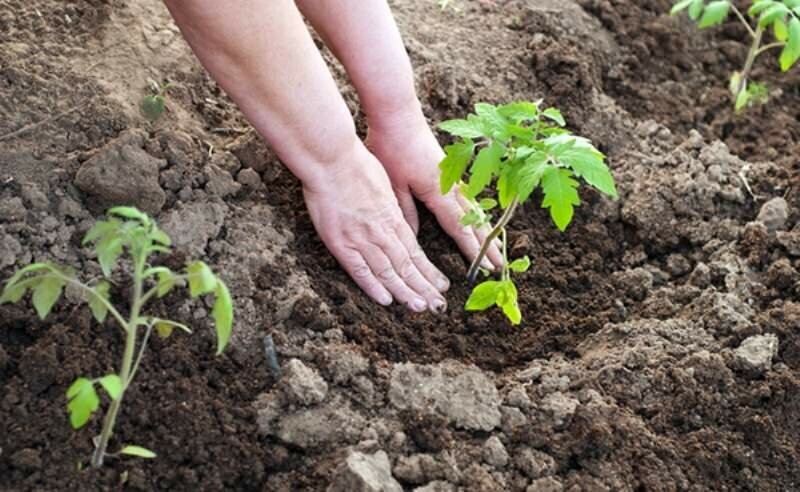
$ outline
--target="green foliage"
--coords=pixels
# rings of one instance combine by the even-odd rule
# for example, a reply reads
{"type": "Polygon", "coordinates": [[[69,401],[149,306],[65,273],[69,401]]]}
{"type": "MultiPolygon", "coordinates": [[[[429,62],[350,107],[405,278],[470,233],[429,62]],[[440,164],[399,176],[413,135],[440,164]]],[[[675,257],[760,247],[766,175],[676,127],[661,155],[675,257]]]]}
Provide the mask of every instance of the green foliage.
{"type": "Polygon", "coordinates": [[[167,84],[161,85],[151,80],[151,85],[154,93],[144,96],[140,103],[140,110],[145,119],[152,123],[156,122],[163,114],[166,108],[166,92],[174,86],[171,84],[167,84]]]}
{"type": "Polygon", "coordinates": [[[670,14],[675,15],[686,10],[690,18],[696,21],[701,29],[721,24],[727,19],[731,11],[735,12],[738,19],[747,29],[752,39],[752,43],[743,70],[732,75],[730,85],[731,97],[737,112],[754,105],[765,103],[768,99],[768,91],[765,86],[748,80],[751,69],[756,58],[761,54],[773,48],[780,48],[781,52],[778,61],[781,70],[785,72],[792,68],[800,58],[800,0],[754,0],[747,12],[755,24],[751,25],[744,16],[730,0],[717,0],[706,3],[705,0],[680,0],[673,5],[670,14]],[[770,28],[775,39],[773,43],[762,46],[763,36],[770,28]]]}
{"type": "MultiPolygon", "coordinates": [[[[19,303],[28,291],[32,293],[32,303],[38,316],[43,319],[47,317],[61,296],[66,285],[70,284],[80,289],[94,318],[102,324],[111,314],[126,334],[126,346],[119,374],[109,374],[98,379],[78,377],[67,391],[67,408],[72,427],[76,429],[84,426],[101,404],[94,385],[99,384],[111,399],[110,417],[105,420],[101,439],[92,460],[93,466],[100,466],[120,403],[135,374],[152,329],[163,338],[169,337],[175,327],[191,334],[189,327],[177,322],[143,315],[142,310],[152,298],[165,296],[177,286],[188,284],[189,296],[193,298],[214,294],[214,304],[211,315],[217,334],[217,355],[223,351],[230,338],[233,325],[233,302],[227,286],[205,263],[198,261],[188,264],[183,273],[176,273],[163,266],[148,267],[152,254],[170,253],[171,240],[147,215],[132,207],[116,207],[108,210],[108,218],[97,222],[85,235],[82,245],[94,244],[94,251],[105,278],[91,285],[79,281],[71,270],[46,263],[31,264],[17,271],[6,283],[0,296],[0,303],[19,303]],[[132,275],[130,310],[127,319],[112,303],[110,293],[112,283],[108,281],[116,271],[119,260],[126,251],[130,259],[132,275]],[[144,336],[139,338],[139,331],[145,330],[144,336]]],[[[135,446],[127,446],[121,453],[144,457],[156,457],[151,451],[135,446]]]]}
{"type": "Polygon", "coordinates": [[[138,446],[132,445],[126,445],[120,450],[120,454],[129,455],[138,457],[151,459],[157,456],[154,452],[146,448],[138,446]]]}
{"type": "Polygon", "coordinates": [[[440,164],[442,194],[448,193],[456,186],[470,206],[460,221],[465,226],[481,227],[489,225],[492,220],[490,212],[499,205],[503,212],[470,269],[469,279],[473,280],[489,243],[502,234],[504,263],[500,281],[488,280],[476,286],[466,305],[466,310],[482,310],[498,305],[514,324],[520,323],[521,315],[517,302],[517,291],[510,276],[510,272],[523,273],[531,266],[527,257],[509,262],[507,255],[505,227],[519,204],[527,201],[540,189],[542,196],[541,207],[548,209],[553,222],[563,232],[574,216],[574,207],[580,204],[578,192],[579,178],[606,195],[616,198],[617,192],[612,175],[605,163],[605,156],[586,139],[573,135],[563,127],[566,123],[560,111],[555,108],[540,109],[540,102],[514,102],[499,106],[482,103],[476,104],[474,113],[463,119],[445,121],[438,126],[458,139],[444,148],[446,155],[440,164]],[[466,172],[468,176],[466,183],[460,182],[466,172]],[[488,191],[492,196],[477,198],[488,191]]]}

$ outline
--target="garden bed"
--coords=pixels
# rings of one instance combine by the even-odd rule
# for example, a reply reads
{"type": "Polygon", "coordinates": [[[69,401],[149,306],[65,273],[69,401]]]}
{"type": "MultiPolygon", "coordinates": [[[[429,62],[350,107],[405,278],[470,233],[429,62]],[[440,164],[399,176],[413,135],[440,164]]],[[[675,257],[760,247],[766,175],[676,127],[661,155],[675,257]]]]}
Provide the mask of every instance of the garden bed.
{"type": "MultiPolygon", "coordinates": [[[[178,268],[186,258],[203,257],[229,284],[237,309],[236,331],[227,352],[216,358],[205,303],[171,295],[155,303],[157,312],[196,327],[195,336],[154,340],[119,417],[115,441],[138,443],[159,452],[158,460],[115,460],[99,471],[85,467],[100,420],[75,433],[66,419],[64,392],[77,375],[114,371],[124,341],[114,325],[98,326],[85,306],[67,299],[45,323],[27,306],[0,305],[0,488],[12,490],[89,490],[128,487],[135,490],[324,490],[330,483],[344,491],[367,470],[388,470],[406,490],[560,490],[792,490],[800,481],[800,275],[800,193],[800,68],[783,75],[765,56],[755,73],[778,92],[767,105],[737,116],[727,96],[727,78],[746,55],[745,34],[734,22],[700,33],[687,21],[667,16],[670,2],[621,0],[454,2],[461,9],[440,11],[432,0],[391,1],[416,70],[419,93],[431,122],[464,115],[474,103],[539,99],[562,109],[570,128],[592,139],[607,156],[621,195],[616,203],[587,190],[566,234],[554,229],[545,210],[528,204],[509,225],[514,255],[529,254],[534,264],[519,280],[523,324],[512,328],[500,313],[465,314],[467,264],[429,214],[422,217],[420,242],[430,257],[453,281],[447,314],[412,314],[401,307],[379,308],[355,287],[315,235],[298,185],[191,56],[159,1],[12,1],[0,14],[0,136],[67,110],[60,118],[0,142],[0,279],[32,260],[52,260],[98,272],[79,239],[120,187],[151,211],[179,246],[166,263],[178,268]],[[150,127],[137,112],[148,78],[175,82],[163,120],[150,127]],[[77,170],[111,166],[124,182],[76,183],[77,170]],[[262,339],[269,333],[274,339],[284,375],[279,380],[266,362],[262,339]]],[[[358,112],[355,94],[334,67],[351,110],[358,112]]]]}

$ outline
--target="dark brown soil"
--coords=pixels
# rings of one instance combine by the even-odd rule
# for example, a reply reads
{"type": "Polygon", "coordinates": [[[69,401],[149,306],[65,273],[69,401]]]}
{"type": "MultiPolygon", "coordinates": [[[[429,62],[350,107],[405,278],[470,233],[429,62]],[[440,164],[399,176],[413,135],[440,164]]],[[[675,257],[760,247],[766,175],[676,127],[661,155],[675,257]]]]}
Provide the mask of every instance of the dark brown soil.
{"type": "MultiPolygon", "coordinates": [[[[214,338],[201,320],[206,307],[171,295],[153,308],[197,327],[195,335],[153,340],[119,418],[114,444],[137,443],[159,451],[155,461],[118,460],[98,471],[85,468],[101,419],[76,432],[68,427],[63,393],[76,376],[113,371],[123,344],[114,325],[97,326],[86,307],[66,301],[45,322],[36,319],[27,305],[0,307],[0,490],[325,490],[349,445],[376,441],[394,463],[419,452],[454,460],[461,471],[430,476],[466,490],[525,490],[533,479],[515,459],[532,448],[553,458],[553,478],[567,490],[791,490],[800,489],[800,260],[785,242],[753,221],[766,199],[785,195],[790,208],[786,231],[800,220],[800,68],[782,75],[769,55],[757,64],[755,75],[779,92],[766,106],[736,116],[726,95],[727,79],[746,54],[745,33],[733,22],[704,33],[666,14],[671,2],[618,0],[458,2],[462,10],[441,12],[428,0],[392,1],[416,71],[420,98],[432,122],[461,115],[476,102],[542,98],[563,110],[572,128],[592,139],[609,155],[623,198],[615,205],[588,190],[567,234],[558,233],[536,203],[526,205],[512,223],[513,256],[530,255],[534,266],[519,279],[523,324],[512,328],[499,313],[466,314],[461,308],[468,294],[465,262],[429,214],[423,213],[420,241],[430,258],[453,280],[447,315],[414,315],[399,307],[381,308],[367,301],[318,240],[303,205],[299,184],[246,128],[236,109],[187,54],[157,2],[0,0],[0,52],[0,206],[23,196],[22,217],[0,216],[0,279],[34,257],[93,268],[79,241],[97,211],[74,185],[75,170],[120,135],[135,129],[145,152],[164,161],[158,180],[167,197],[159,220],[173,222],[172,212],[199,206],[203,240],[167,260],[176,264],[197,253],[228,276],[239,311],[236,336],[223,357],[213,357],[214,338]],[[281,361],[296,358],[320,370],[334,393],[364,417],[375,434],[307,449],[266,432],[259,423],[258,396],[276,389],[276,379],[263,355],[262,336],[273,334],[281,361]],[[486,372],[504,396],[504,424],[490,432],[456,429],[441,417],[394,409],[384,397],[394,363],[434,364],[448,359],[474,365],[486,372]],[[177,81],[165,120],[149,127],[135,112],[146,77],[177,81]],[[768,372],[751,373],[737,365],[734,351],[748,336],[774,333],[781,344],[768,372]],[[218,196],[211,186],[210,163],[235,176],[239,168],[255,170],[262,184],[218,196]],[[739,190],[741,170],[758,198],[727,199],[704,180],[711,168],[731,165],[722,182],[739,190]],[[490,436],[500,436],[512,459],[506,469],[481,464],[481,444],[490,436]],[[370,367],[361,375],[338,379],[334,361],[347,351],[364,355],[370,367]],[[578,405],[564,423],[542,410],[555,391],[578,405]],[[2,136],[78,104],[83,108],[12,139],[2,136]],[[533,401],[528,407],[511,402],[508,393],[516,388],[533,401]],[[509,424],[518,405],[526,424],[509,424]],[[751,168],[712,144],[717,139],[751,168]],[[38,209],[30,184],[45,194],[38,209]],[[538,369],[521,384],[520,371],[538,369]]],[[[347,102],[357,114],[357,97],[335,65],[347,102]]],[[[422,483],[399,477],[408,490],[422,483]]],[[[285,404],[282,416],[298,411],[285,404]]]]}

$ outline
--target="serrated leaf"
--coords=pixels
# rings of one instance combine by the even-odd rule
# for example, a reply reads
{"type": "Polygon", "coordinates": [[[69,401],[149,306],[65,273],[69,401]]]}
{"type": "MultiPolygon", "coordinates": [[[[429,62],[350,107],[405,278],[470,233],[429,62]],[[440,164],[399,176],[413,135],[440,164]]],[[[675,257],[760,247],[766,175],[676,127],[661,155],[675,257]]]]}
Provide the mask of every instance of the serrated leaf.
{"type": "Polygon", "coordinates": [[[701,29],[722,23],[727,17],[730,7],[730,2],[726,0],[720,0],[711,2],[707,5],[697,26],[701,29]]]}
{"type": "Polygon", "coordinates": [[[444,148],[446,155],[440,163],[439,167],[441,171],[440,182],[440,190],[442,194],[448,193],[453,186],[461,179],[473,154],[474,148],[474,144],[470,139],[466,141],[449,145],[444,148]]]}
{"type": "Polygon", "coordinates": [[[110,277],[117,261],[123,250],[123,238],[116,235],[106,235],[96,244],[95,249],[101,269],[105,277],[110,277]]]}
{"type": "Polygon", "coordinates": [[[570,136],[556,136],[547,138],[546,143],[551,149],[556,159],[562,164],[567,166],[573,170],[577,176],[583,178],[586,182],[600,191],[614,198],[618,197],[614,179],[604,161],[604,155],[591,145],[588,140],[570,136]],[[559,151],[562,142],[567,139],[574,139],[574,144],[565,150],[559,151]]]}
{"type": "Polygon", "coordinates": [[[482,122],[476,119],[471,120],[461,119],[455,119],[442,122],[438,125],[440,129],[454,136],[469,139],[478,138],[484,136],[484,130],[482,122]]]}
{"type": "Polygon", "coordinates": [[[116,374],[110,374],[100,378],[99,382],[109,395],[113,401],[119,399],[122,394],[123,388],[123,383],[120,377],[116,374]]]}
{"type": "Polygon", "coordinates": [[[141,112],[146,119],[151,122],[154,122],[161,117],[165,110],[165,100],[163,96],[159,95],[147,95],[141,100],[140,107],[141,112]]]}
{"type": "Polygon", "coordinates": [[[105,221],[98,221],[91,227],[82,240],[82,245],[86,245],[88,243],[109,235],[115,234],[121,224],[119,220],[113,218],[105,221]]]}
{"type": "Polygon", "coordinates": [[[788,26],[787,42],[783,49],[779,59],[781,70],[785,72],[789,70],[800,58],[800,20],[793,15],[788,26]]]}
{"type": "Polygon", "coordinates": [[[150,225],[150,218],[144,213],[138,210],[137,208],[128,206],[118,206],[110,208],[107,212],[108,215],[115,215],[121,217],[138,221],[145,225],[150,225]]]}
{"type": "Polygon", "coordinates": [[[212,315],[214,319],[217,336],[217,355],[222,353],[230,338],[232,332],[233,316],[233,302],[227,287],[221,280],[217,280],[216,297],[212,311],[212,315]]]}
{"type": "Polygon", "coordinates": [[[695,20],[699,19],[703,11],[704,5],[704,0],[693,0],[689,7],[688,14],[691,19],[695,20]]]}
{"type": "Polygon", "coordinates": [[[494,305],[501,288],[501,282],[497,281],[489,280],[476,285],[473,289],[465,305],[465,309],[469,311],[482,311],[494,305]]]}
{"type": "Polygon", "coordinates": [[[155,458],[158,456],[154,452],[146,448],[140,446],[132,445],[126,445],[118,452],[121,454],[139,457],[149,459],[155,458]]]}
{"type": "Polygon", "coordinates": [[[671,8],[670,13],[670,15],[674,15],[687,8],[691,5],[694,0],[682,0],[678,2],[671,8]]]}
{"type": "Polygon", "coordinates": [[[517,259],[513,261],[509,264],[509,269],[515,272],[521,273],[525,272],[530,268],[531,262],[527,255],[517,259]]]}
{"type": "Polygon", "coordinates": [[[190,295],[193,298],[213,292],[217,285],[217,280],[210,268],[204,262],[198,261],[191,264],[186,267],[186,272],[188,276],[188,280],[190,295]]]}
{"type": "Polygon", "coordinates": [[[542,113],[542,115],[553,121],[562,127],[566,125],[566,123],[560,111],[556,108],[546,108],[542,113]]]}
{"type": "Polygon", "coordinates": [[[97,395],[92,381],[85,378],[78,378],[70,387],[67,391],[68,404],[67,406],[70,417],[70,423],[75,430],[85,425],[88,421],[92,413],[98,409],[100,401],[97,395]]]}
{"type": "Polygon", "coordinates": [[[547,166],[548,157],[546,153],[540,151],[529,156],[517,169],[515,175],[515,180],[517,183],[517,191],[520,201],[524,202],[538,185],[541,179],[542,174],[547,166]]]}
{"type": "Polygon", "coordinates": [[[759,19],[758,23],[760,27],[766,27],[768,26],[778,19],[782,19],[789,11],[788,7],[782,3],[776,2],[765,10],[764,10],[759,19]]]}
{"type": "Polygon", "coordinates": [[[487,211],[491,210],[497,206],[498,205],[497,201],[491,198],[484,198],[479,201],[479,205],[483,210],[487,211]]]}
{"type": "Polygon", "coordinates": [[[492,142],[489,146],[485,147],[479,151],[470,169],[470,176],[466,197],[473,198],[479,194],[491,181],[492,177],[499,172],[501,160],[505,152],[504,146],[497,142],[492,142]]]}
{"type": "Polygon", "coordinates": [[[91,292],[87,293],[89,307],[94,317],[99,323],[103,323],[106,318],[108,311],[108,307],[102,300],[108,301],[109,297],[110,284],[105,281],[100,281],[92,290],[91,292]]]}
{"type": "Polygon", "coordinates": [[[44,275],[34,288],[32,300],[36,311],[40,319],[44,320],[60,297],[64,286],[64,281],[61,279],[52,275],[44,275]]]}
{"type": "Polygon", "coordinates": [[[539,109],[537,104],[530,102],[520,101],[502,105],[498,107],[498,113],[504,117],[518,124],[524,121],[533,121],[538,119],[539,115],[539,109]]]}
{"type": "Polygon", "coordinates": [[[559,230],[564,231],[571,221],[574,213],[574,206],[579,205],[580,200],[576,190],[579,183],[573,179],[573,174],[569,170],[552,167],[548,167],[544,172],[542,178],[542,187],[544,194],[544,199],[542,203],[542,208],[549,208],[551,217],[559,230]]]}
{"type": "Polygon", "coordinates": [[[501,170],[500,175],[497,181],[498,200],[500,205],[503,209],[507,208],[513,199],[517,194],[517,189],[516,182],[511,177],[513,170],[512,166],[504,166],[501,170]]]}

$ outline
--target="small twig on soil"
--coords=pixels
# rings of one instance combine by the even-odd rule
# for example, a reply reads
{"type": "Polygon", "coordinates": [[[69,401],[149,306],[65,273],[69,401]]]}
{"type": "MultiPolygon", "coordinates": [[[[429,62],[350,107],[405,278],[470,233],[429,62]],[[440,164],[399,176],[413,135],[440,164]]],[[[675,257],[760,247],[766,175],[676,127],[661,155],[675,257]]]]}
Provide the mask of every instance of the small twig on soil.
{"type": "Polygon", "coordinates": [[[746,172],[750,169],[750,165],[746,164],[738,174],[739,177],[743,183],[747,191],[750,195],[754,201],[758,202],[758,198],[753,192],[746,177],[746,172]]]}
{"type": "Polygon", "coordinates": [[[244,134],[248,133],[252,130],[248,128],[219,127],[217,128],[212,128],[211,131],[213,133],[221,133],[232,134],[230,133],[239,134],[244,134]]]}
{"type": "Polygon", "coordinates": [[[19,136],[58,119],[71,113],[83,107],[83,102],[69,109],[40,121],[36,123],[29,124],[19,129],[1,136],[0,137],[0,142],[18,137],[19,136]]]}

